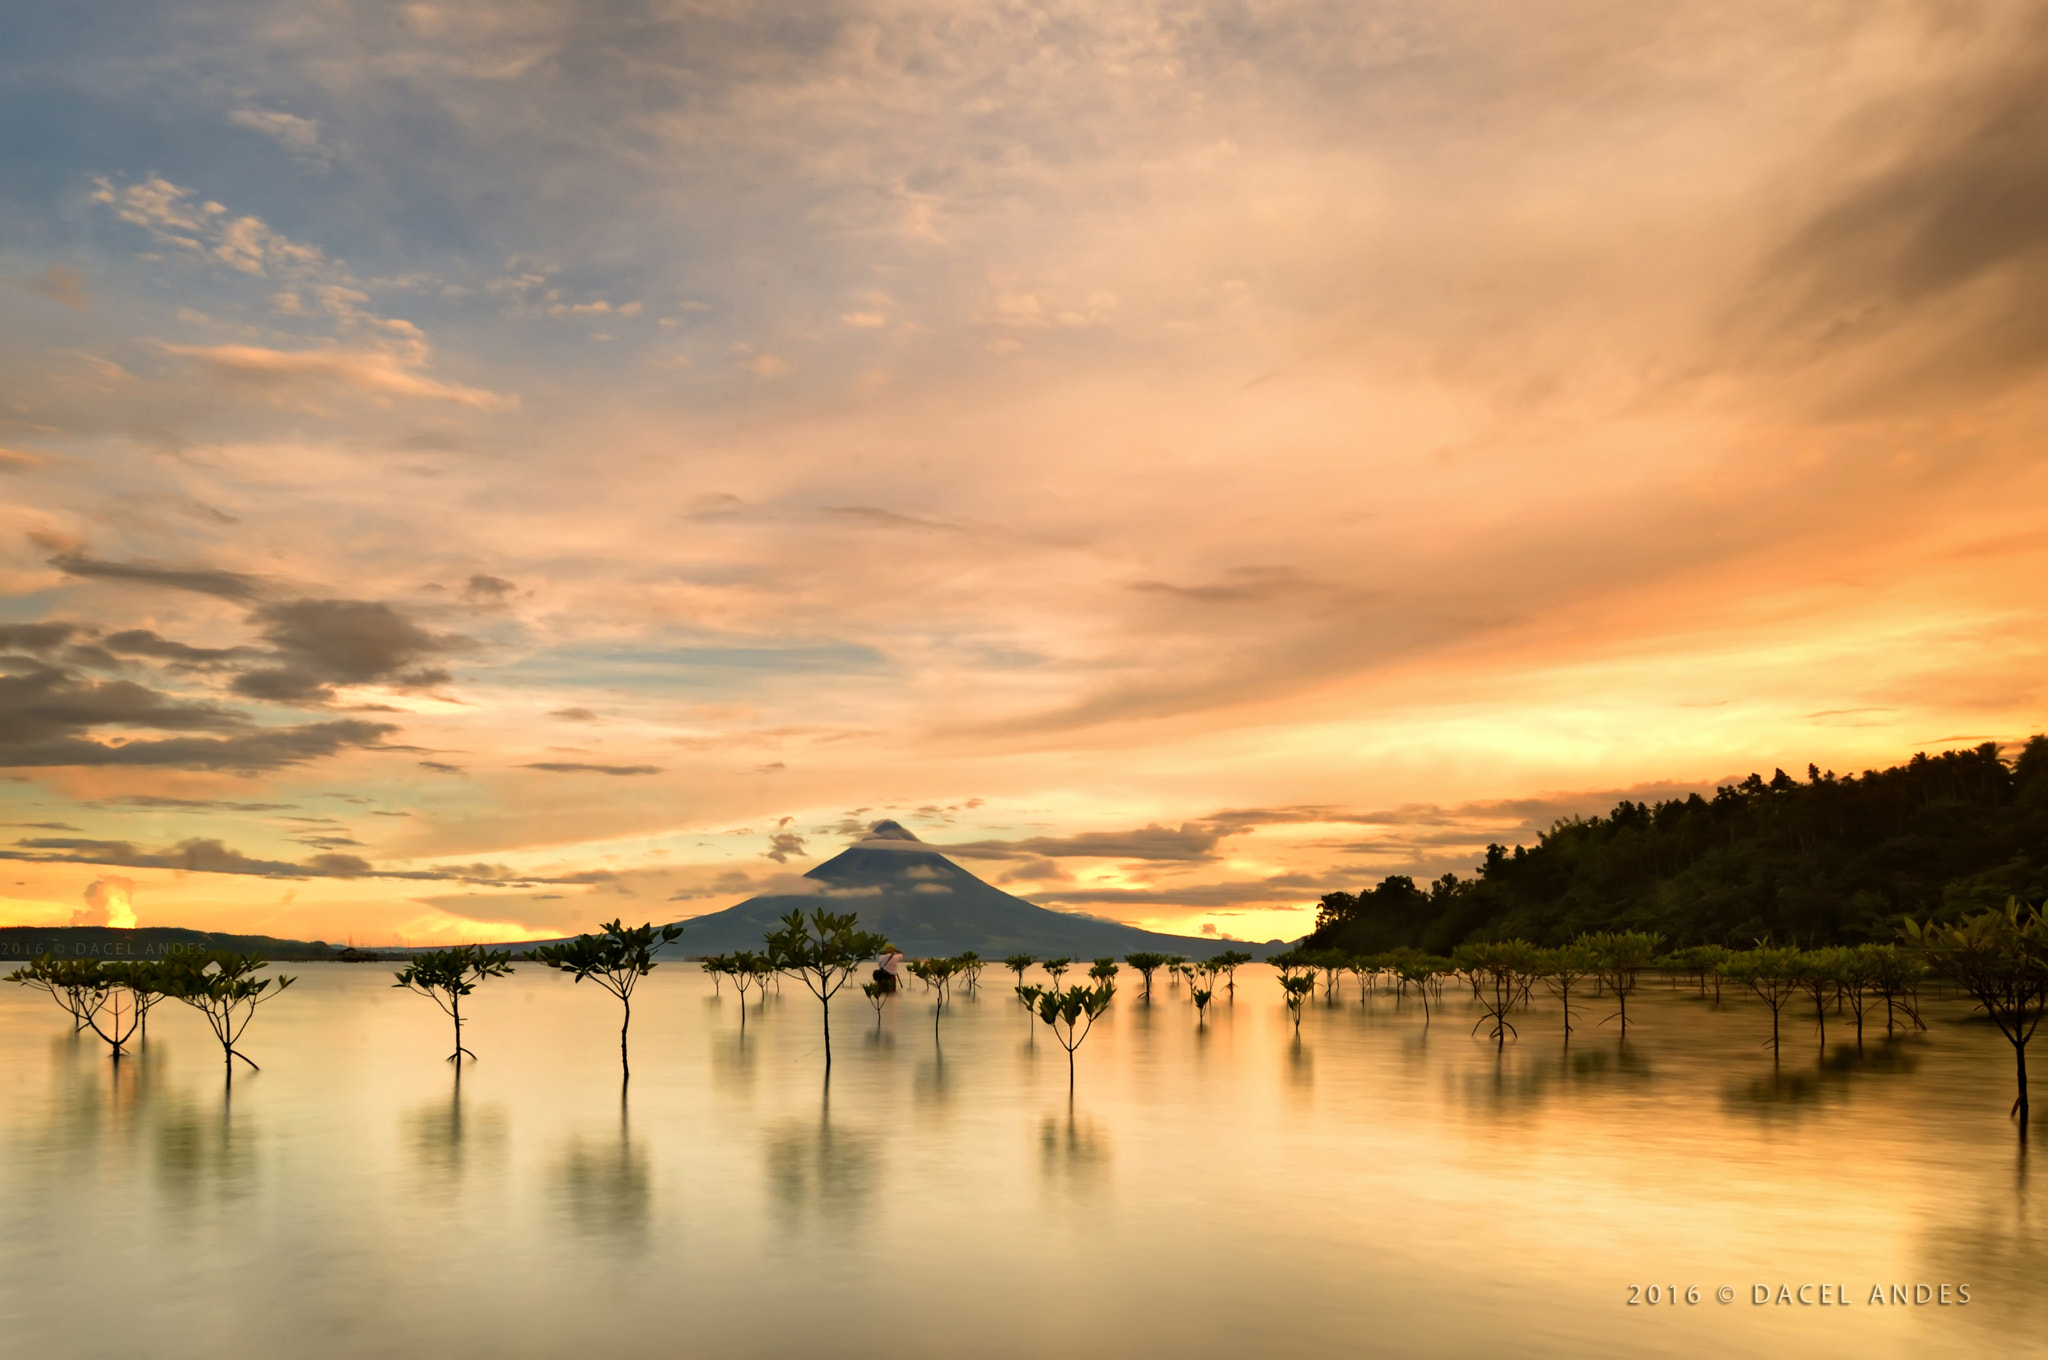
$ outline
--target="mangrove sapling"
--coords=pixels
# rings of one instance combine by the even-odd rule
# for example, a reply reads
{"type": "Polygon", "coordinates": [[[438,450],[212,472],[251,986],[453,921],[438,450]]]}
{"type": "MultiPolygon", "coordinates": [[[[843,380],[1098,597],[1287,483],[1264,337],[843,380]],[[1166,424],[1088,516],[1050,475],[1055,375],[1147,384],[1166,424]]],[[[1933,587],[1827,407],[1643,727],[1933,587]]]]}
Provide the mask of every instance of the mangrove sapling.
{"type": "Polygon", "coordinates": [[[290,976],[258,979],[254,975],[269,965],[263,954],[213,950],[181,952],[164,961],[161,983],[164,993],[200,1011],[223,1047],[224,1063],[231,1082],[233,1060],[239,1057],[253,1069],[259,1067],[236,1047],[260,1005],[280,996],[296,979],[290,976]]]}
{"type": "Polygon", "coordinates": [[[1125,955],[1124,962],[1140,973],[1143,985],[1142,1000],[1150,1004],[1154,972],[1161,968],[1171,966],[1172,957],[1162,953],[1140,952],[1125,955]]]}
{"type": "Polygon", "coordinates": [[[1677,969],[1691,975],[1698,993],[1703,999],[1707,994],[1710,978],[1715,982],[1715,1001],[1719,1000],[1718,981],[1720,976],[1718,966],[1729,952],[1723,945],[1704,944],[1688,947],[1672,955],[1672,961],[1677,969]]]}
{"type": "Polygon", "coordinates": [[[537,946],[523,957],[569,974],[577,984],[589,977],[623,1004],[620,1043],[622,1079],[630,1080],[628,1037],[631,1018],[631,996],[639,981],[657,967],[653,952],[681,937],[685,928],[673,924],[655,928],[650,922],[636,928],[624,928],[620,919],[601,925],[602,935],[582,934],[565,944],[537,946]]]}
{"type": "Polygon", "coordinates": [[[1846,999],[1854,1019],[1857,1049],[1862,1052],[1865,1014],[1874,988],[1881,946],[1864,945],[1841,950],[1842,962],[1838,998],[1846,999]]]}
{"type": "Polygon", "coordinates": [[[1212,960],[1225,976],[1229,999],[1234,1005],[1235,979],[1235,972],[1241,966],[1255,961],[1253,956],[1242,951],[1228,950],[1213,956],[1212,960]]]}
{"type": "Polygon", "coordinates": [[[1918,958],[1908,954],[1896,944],[1863,946],[1871,963],[1871,988],[1886,1002],[1887,1038],[1895,1034],[1896,1012],[1903,1012],[1919,1031],[1926,1028],[1917,1011],[1917,985],[1926,972],[1926,967],[1918,958]]]}
{"type": "Polygon", "coordinates": [[[1190,995],[1198,1013],[1198,1026],[1206,1024],[1206,1010],[1213,997],[1213,989],[1200,987],[1194,984],[1191,976],[1190,981],[1190,995]]]}
{"type": "Polygon", "coordinates": [[[1354,975],[1357,980],[1361,1006],[1369,1001],[1379,969],[1379,962],[1374,956],[1355,954],[1346,959],[1345,968],[1354,975]]]}
{"type": "Polygon", "coordinates": [[[730,954],[708,955],[700,961],[700,968],[714,979],[714,999],[722,997],[720,979],[734,971],[730,954]]]}
{"type": "Polygon", "coordinates": [[[764,955],[751,951],[740,951],[728,956],[726,972],[733,982],[740,1001],[741,1030],[744,1034],[747,1016],[746,1001],[748,990],[758,984],[761,988],[764,1005],[767,980],[773,971],[769,961],[764,955]]]}
{"type": "Polygon", "coordinates": [[[1732,952],[1717,965],[1722,975],[1744,984],[1770,1007],[1773,1022],[1772,1035],[1768,1043],[1775,1056],[1780,1052],[1780,1017],[1782,1010],[1799,988],[1800,951],[1795,948],[1775,948],[1759,943],[1753,950],[1742,952],[1732,952]]]}
{"type": "Polygon", "coordinates": [[[977,994],[979,972],[988,964],[976,952],[968,949],[955,957],[959,975],[965,980],[970,995],[977,994]]]}
{"type": "Polygon", "coordinates": [[[1626,1011],[1627,996],[1635,990],[1640,972],[1653,960],[1662,937],[1658,934],[1636,931],[1596,933],[1582,937],[1591,951],[1600,983],[1616,994],[1619,1010],[1608,1019],[1618,1018],[1621,1023],[1621,1036],[1625,1041],[1629,1022],[1626,1011]]]}
{"type": "Polygon", "coordinates": [[[1037,961],[1035,957],[1029,954],[1014,954],[1003,959],[1003,965],[1014,973],[1016,984],[1022,985],[1024,975],[1037,961]]]}
{"type": "Polygon", "coordinates": [[[1504,1047],[1505,1039],[1511,1033],[1520,1037],[1507,1016],[1513,1007],[1524,996],[1525,980],[1538,970],[1538,952],[1523,940],[1462,945],[1452,959],[1480,981],[1478,992],[1482,1013],[1472,1032],[1491,1021],[1493,1026],[1490,1036],[1496,1039],[1497,1048],[1504,1047]]]}
{"type": "Polygon", "coordinates": [[[1093,1022],[1106,1011],[1115,993],[1115,982],[1104,982],[1093,988],[1074,986],[1062,992],[1045,989],[1036,999],[1038,1017],[1050,1028],[1069,1056],[1070,1070],[1070,1095],[1075,1083],[1074,1056],[1075,1050],[1091,1030],[1093,1022]]]}
{"type": "Polygon", "coordinates": [[[821,1002],[826,1071],[829,1076],[832,1060],[829,1021],[829,1003],[859,963],[875,958],[890,947],[883,935],[859,930],[857,913],[833,914],[819,908],[806,919],[802,910],[792,910],[781,918],[781,929],[766,934],[767,955],[777,970],[796,974],[821,1002]]]}
{"type": "Polygon", "coordinates": [[[1171,980],[1170,985],[1171,990],[1178,992],[1179,977],[1185,973],[1191,980],[1192,975],[1187,968],[1187,960],[1185,956],[1170,955],[1166,957],[1171,980]]]}
{"type": "Polygon", "coordinates": [[[1072,959],[1064,957],[1043,960],[1042,967],[1050,979],[1052,988],[1057,989],[1064,974],[1072,965],[1072,959]]]}
{"type": "Polygon", "coordinates": [[[1580,942],[1559,947],[1540,951],[1536,966],[1548,990],[1560,1000],[1563,1012],[1564,1040],[1568,1046],[1575,1012],[1571,999],[1572,987],[1595,970],[1590,950],[1580,942]]]}
{"type": "Polygon", "coordinates": [[[938,1033],[939,1018],[945,1007],[951,980],[963,970],[958,958],[941,957],[917,960],[907,964],[910,972],[925,982],[928,988],[936,991],[937,997],[934,1012],[934,1034],[938,1033]]]}
{"type": "Polygon", "coordinates": [[[1430,955],[1408,952],[1400,956],[1395,967],[1396,974],[1404,986],[1410,984],[1415,986],[1424,1006],[1426,1028],[1431,1021],[1430,1002],[1433,987],[1440,974],[1448,969],[1449,961],[1430,955]]]}
{"type": "Polygon", "coordinates": [[[123,960],[102,964],[102,975],[111,987],[126,991],[129,996],[142,1040],[147,1041],[147,1022],[149,1013],[164,997],[165,965],[160,961],[123,960]]]}
{"type": "Polygon", "coordinates": [[[395,987],[407,989],[435,1001],[454,1023],[455,1050],[446,1061],[459,1062],[465,1054],[474,1060],[476,1055],[463,1044],[460,1004],[481,982],[511,974],[513,957],[510,951],[489,951],[477,944],[417,954],[396,975],[395,987]]]}
{"type": "Polygon", "coordinates": [[[871,981],[862,984],[862,993],[874,1008],[877,1018],[877,1035],[880,1035],[883,1009],[890,990],[882,984],[871,981]]]}
{"type": "Polygon", "coordinates": [[[1089,975],[1098,985],[1104,983],[1113,983],[1119,974],[1119,966],[1114,958],[1099,958],[1092,961],[1089,975]]]}
{"type": "Polygon", "coordinates": [[[1282,988],[1284,1001],[1298,1038],[1303,1002],[1315,989],[1315,964],[1297,954],[1291,953],[1272,956],[1269,962],[1280,971],[1279,983],[1282,988]]]}
{"type": "Polygon", "coordinates": [[[1826,1002],[1832,996],[1838,995],[1842,983],[1843,967],[1842,950],[1833,947],[1802,951],[1798,958],[1793,980],[1813,999],[1820,1047],[1824,1054],[1826,1047],[1826,1002]]]}
{"type": "Polygon", "coordinates": [[[2012,1046],[2016,1059],[2017,1095],[2010,1114],[2018,1120],[2021,1139],[2026,1138],[2029,1116],[2026,1048],[2048,1004],[2048,930],[2039,907],[2021,905],[2016,898],[2009,898],[2004,908],[1984,911],[1950,923],[1905,921],[1903,933],[1909,946],[1916,950],[1934,972],[1953,981],[1984,1010],[2012,1046]]]}
{"type": "Polygon", "coordinates": [[[106,986],[98,960],[87,958],[58,959],[53,955],[45,954],[7,975],[6,980],[45,992],[73,1019],[75,1032],[86,1027],[90,1016],[106,1001],[106,986]]]}

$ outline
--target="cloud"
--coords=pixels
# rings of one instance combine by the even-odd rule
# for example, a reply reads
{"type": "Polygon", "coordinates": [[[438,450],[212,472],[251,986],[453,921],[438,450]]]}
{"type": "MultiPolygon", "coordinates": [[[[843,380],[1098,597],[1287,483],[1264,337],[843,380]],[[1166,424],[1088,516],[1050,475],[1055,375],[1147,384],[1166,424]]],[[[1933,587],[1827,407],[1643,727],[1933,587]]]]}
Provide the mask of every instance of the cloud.
{"type": "Polygon", "coordinates": [[[516,589],[514,583],[501,577],[479,573],[470,577],[462,592],[464,599],[475,602],[490,603],[500,603],[516,589]]]}
{"type": "Polygon", "coordinates": [[[537,762],[526,764],[520,767],[556,773],[595,773],[616,776],[629,776],[658,774],[662,772],[661,767],[646,765],[619,765],[573,762],[537,762]]]}
{"type": "Polygon", "coordinates": [[[320,143],[318,121],[278,111],[238,110],[230,115],[229,120],[235,126],[256,132],[277,142],[304,162],[325,168],[329,160],[328,152],[320,143]]]}
{"type": "Polygon", "coordinates": [[[248,275],[311,274],[322,271],[330,263],[319,247],[295,241],[271,230],[261,219],[247,215],[237,216],[218,203],[202,200],[192,191],[158,177],[118,186],[105,177],[95,179],[93,202],[109,207],[120,220],[142,228],[157,242],[186,250],[248,275]]]}
{"type": "Polygon", "coordinates": [[[68,266],[52,264],[32,277],[13,281],[24,290],[75,311],[83,312],[90,307],[90,298],[85,289],[83,277],[77,270],[68,266]]]}
{"type": "Polygon", "coordinates": [[[163,344],[163,352],[186,359],[216,379],[229,384],[290,399],[327,390],[367,397],[431,400],[482,410],[497,410],[518,404],[515,399],[482,389],[430,378],[418,371],[425,361],[424,347],[289,350],[249,344],[202,346],[163,344]]]}
{"type": "Polygon", "coordinates": [[[316,705],[332,701],[335,685],[380,685],[405,690],[425,689],[448,682],[450,673],[425,663],[435,658],[471,650],[475,644],[465,636],[429,634],[390,606],[381,602],[331,599],[299,599],[262,605],[251,614],[280,664],[246,670],[233,681],[235,691],[253,698],[285,704],[316,705]]]}
{"type": "Polygon", "coordinates": [[[194,872],[293,878],[359,878],[370,872],[370,864],[356,856],[319,854],[302,863],[261,859],[247,855],[214,838],[191,838],[159,851],[144,850],[129,842],[75,838],[37,838],[17,841],[15,850],[0,850],[0,858],[20,861],[85,863],[194,872]]]}
{"type": "Polygon", "coordinates": [[[112,562],[94,559],[73,551],[63,551],[49,559],[51,565],[68,575],[81,578],[188,591],[241,601],[255,599],[263,588],[257,578],[233,572],[202,568],[181,568],[140,561],[112,562]]]}
{"type": "Polygon", "coordinates": [[[791,832],[777,832],[770,835],[770,848],[763,852],[763,856],[778,863],[785,863],[793,856],[808,857],[805,838],[801,835],[791,832]]]}
{"type": "Polygon", "coordinates": [[[943,854],[965,858],[986,859],[1050,859],[1078,857],[1167,862],[1202,862],[1215,859],[1214,849],[1225,833],[1224,829],[1189,822],[1176,829],[1152,825],[1123,832],[1092,832],[1062,837],[1040,836],[1014,841],[987,840],[938,846],[943,854]]]}
{"type": "Polygon", "coordinates": [[[132,629],[113,633],[100,640],[100,645],[110,652],[121,656],[137,656],[166,661],[182,667],[204,668],[263,655],[262,650],[252,647],[202,648],[166,639],[150,629],[132,629]]]}
{"type": "Polygon", "coordinates": [[[95,926],[121,929],[134,928],[138,922],[131,904],[135,885],[132,879],[116,875],[103,875],[88,886],[84,894],[85,908],[74,911],[70,924],[74,926],[95,926]]]}
{"type": "Polygon", "coordinates": [[[0,624],[0,651],[14,651],[43,654],[60,647],[80,631],[74,624],[48,622],[31,624],[0,624]]]}

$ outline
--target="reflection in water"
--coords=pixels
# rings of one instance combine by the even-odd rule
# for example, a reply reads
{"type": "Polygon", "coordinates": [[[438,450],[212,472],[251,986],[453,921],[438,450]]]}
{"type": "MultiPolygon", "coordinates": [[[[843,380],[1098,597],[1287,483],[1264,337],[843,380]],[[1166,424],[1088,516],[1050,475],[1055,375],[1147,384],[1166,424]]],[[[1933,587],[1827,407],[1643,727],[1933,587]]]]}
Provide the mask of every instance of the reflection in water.
{"type": "Polygon", "coordinates": [[[621,1096],[617,1136],[577,1137],[570,1139],[558,1161],[554,1178],[559,1202],[570,1225],[582,1234],[612,1238],[626,1244],[639,1245],[644,1239],[650,1215],[652,1196],[651,1177],[646,1150],[632,1138],[627,1100],[621,1096]]]}
{"type": "Polygon", "coordinates": [[[1795,1068],[1779,1060],[1769,1072],[1744,1082],[1732,1082],[1723,1088],[1723,1099],[1738,1110],[1748,1106],[1753,1113],[1766,1113],[1770,1107],[1794,1107],[1826,1104],[1847,1097],[1860,1076],[1901,1076],[1915,1072],[1920,1060],[1913,1039],[1894,1039],[1868,1044],[1861,1050],[1848,1043],[1829,1049],[1812,1068],[1795,1068]]]}
{"type": "Polygon", "coordinates": [[[606,1358],[656,1360],[675,1354],[1027,1355],[1056,1347],[1202,1360],[1357,1345],[1394,1356],[1461,1353],[1682,1357],[1797,1353],[1804,1360],[2038,1352],[2048,1331],[2048,1222],[2038,1221],[2009,1121],[2011,1050],[1959,1002],[1929,1002],[1927,1035],[1787,1052],[1774,1082],[1761,1004],[1730,996],[1722,1012],[1682,994],[1632,997],[1630,1040],[1589,1027],[1563,1046],[1556,1003],[1539,1001],[1517,1044],[1470,1038],[1474,1004],[1448,988],[1425,1039],[1417,996],[1313,1007],[1296,1037],[1266,978],[1200,1028],[1185,990],[1112,1015],[1086,1045],[1078,1100],[1068,1101],[1064,1056],[1003,996],[949,1008],[937,1048],[920,1004],[884,1021],[896,1045],[845,1043],[825,1098],[817,1006],[804,992],[753,1014],[742,1046],[733,999],[707,1019],[709,980],[658,971],[634,1014],[643,1066],[623,1107],[608,1016],[553,974],[514,975],[495,996],[493,1058],[453,1081],[441,1063],[394,1062],[439,1033],[387,997],[389,973],[314,969],[265,1032],[265,1072],[224,1094],[211,1040],[194,1016],[159,1014],[146,1051],[120,1067],[0,990],[0,1306],[12,1353],[257,1360],[286,1345],[305,1360],[472,1353],[526,1360],[581,1353],[567,1299],[602,1311],[606,1358]],[[1861,1306],[1802,1324],[1749,1307],[1657,1314],[1646,1330],[1619,1304],[1619,1272],[1681,1280],[1971,1281],[1986,1306],[1894,1316],[1861,1306]]]}
{"type": "Polygon", "coordinates": [[[1298,1034],[1289,1046],[1286,1067],[1289,1086],[1300,1094],[1307,1094],[1314,1087],[1314,1063],[1313,1050],[1304,1045],[1298,1034]]]}
{"type": "Polygon", "coordinates": [[[1078,1116],[1071,1107],[1062,1117],[1045,1117],[1040,1123],[1041,1176],[1047,1189],[1078,1199],[1092,1199],[1100,1196],[1107,1185],[1110,1154],[1108,1138],[1092,1119],[1078,1116]]]}
{"type": "Polygon", "coordinates": [[[768,1135],[766,1145],[767,1178],[779,1222],[785,1232],[796,1232],[813,1223],[838,1228],[852,1227],[866,1216],[880,1175],[874,1139],[836,1127],[831,1119],[829,1091],[815,1122],[789,1126],[768,1135]]]}
{"type": "Polygon", "coordinates": [[[480,1159],[486,1165],[501,1165],[506,1149],[506,1115],[501,1105],[487,1105],[472,1109],[464,1097],[459,1067],[453,1078],[449,1095],[417,1107],[405,1117],[404,1141],[412,1159],[429,1185],[440,1185],[452,1191],[473,1159],[480,1159]]]}
{"type": "Polygon", "coordinates": [[[1464,1100],[1473,1107],[1501,1109],[1515,1108],[1532,1109],[1558,1097],[1585,1098],[1597,1093],[1651,1087],[1658,1075],[1649,1057],[1638,1044],[1580,1045],[1567,1049],[1515,1043],[1499,1049],[1488,1041],[1481,1065],[1463,1072],[1458,1085],[1464,1100]]]}

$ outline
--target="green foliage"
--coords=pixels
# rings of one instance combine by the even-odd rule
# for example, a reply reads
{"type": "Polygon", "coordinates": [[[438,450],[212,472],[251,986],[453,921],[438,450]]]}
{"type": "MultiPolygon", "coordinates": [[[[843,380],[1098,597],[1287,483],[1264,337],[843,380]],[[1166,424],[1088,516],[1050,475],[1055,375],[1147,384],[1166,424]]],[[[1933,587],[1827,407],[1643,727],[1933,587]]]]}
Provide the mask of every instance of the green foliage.
{"type": "Polygon", "coordinates": [[[1780,1016],[1784,1006],[1797,991],[1801,966],[1800,951],[1795,948],[1776,948],[1761,943],[1755,948],[1745,952],[1732,952],[1719,963],[1718,968],[1722,975],[1745,985],[1770,1007],[1773,1022],[1772,1035],[1768,1043],[1775,1055],[1780,1049],[1780,1016]]]}
{"type": "Polygon", "coordinates": [[[1196,986],[1191,983],[1190,990],[1191,998],[1198,1012],[1198,1025],[1206,1022],[1206,1011],[1213,998],[1213,989],[1196,986]]]}
{"type": "Polygon", "coordinates": [[[1904,921],[1903,936],[1931,970],[1953,981],[1976,1001],[2014,1048],[2019,1092],[2011,1110],[2025,1137],[2029,1115],[2026,1050],[2048,1004],[2048,926],[2039,907],[2024,906],[2014,897],[2001,908],[1979,912],[1949,923],[1904,921]]]}
{"type": "Polygon", "coordinates": [[[231,1080],[233,1059],[239,1057],[253,1069],[258,1066],[237,1048],[259,1005],[275,999],[297,979],[290,976],[258,978],[254,975],[269,965],[263,954],[218,950],[188,950],[172,954],[162,962],[159,983],[161,991],[200,1012],[223,1047],[224,1062],[231,1080]]]}
{"type": "Polygon", "coordinates": [[[951,980],[965,970],[959,958],[938,957],[911,961],[907,966],[912,974],[927,983],[937,994],[934,1016],[934,1026],[936,1035],[939,1016],[943,1013],[951,980]]]}
{"type": "Polygon", "coordinates": [[[1158,969],[1172,965],[1175,958],[1167,954],[1151,952],[1139,952],[1125,955],[1124,962],[1140,974],[1143,981],[1143,998],[1148,1004],[1151,999],[1153,976],[1158,969]]]}
{"type": "MultiPolygon", "coordinates": [[[[1314,990],[1315,978],[1312,970],[1296,972],[1283,971],[1278,981],[1283,991],[1283,998],[1298,1036],[1303,1002],[1314,990]]],[[[1297,962],[1296,967],[1306,967],[1297,962]]]]}
{"type": "Polygon", "coordinates": [[[964,979],[971,995],[977,991],[979,974],[988,963],[980,957],[976,951],[968,950],[954,957],[959,975],[964,979]]]}
{"type": "Polygon", "coordinates": [[[1037,961],[1034,955],[1026,954],[1014,954],[1003,959],[1003,965],[1014,973],[1019,984],[1021,984],[1023,976],[1037,961]]]}
{"type": "Polygon", "coordinates": [[[1622,1037],[1626,1037],[1628,1025],[1627,998],[1636,986],[1640,972],[1652,965],[1663,937],[1653,933],[1637,931],[1596,932],[1581,938],[1590,953],[1599,979],[1617,998],[1619,1009],[1610,1019],[1619,1018],[1622,1037]]]}
{"type": "Polygon", "coordinates": [[[620,918],[600,926],[601,934],[582,934],[564,944],[536,946],[523,957],[570,974],[577,984],[589,978],[620,1000],[623,1014],[620,1041],[622,1076],[630,1078],[628,1039],[631,1017],[631,996],[639,980],[655,969],[654,950],[681,937],[685,930],[679,925],[624,927],[620,918]]]}
{"type": "Polygon", "coordinates": [[[2037,903],[2048,897],[2048,737],[2036,736],[2012,760],[2001,759],[1995,744],[1914,758],[1890,769],[1840,777],[1809,767],[1806,778],[1752,776],[1713,794],[1655,803],[1621,802],[1606,815],[1561,820],[1529,847],[1490,847],[1476,878],[1444,877],[1425,887],[1398,875],[1366,889],[1324,895],[1310,945],[1374,954],[1403,946],[1441,952],[1469,939],[1520,937],[1555,946],[1590,931],[1633,929],[1657,933],[1682,944],[1715,943],[1736,948],[1762,937],[1816,944],[1890,941],[1900,915],[1955,917],[1995,909],[2009,895],[2037,903]]]}
{"type": "Polygon", "coordinates": [[[1453,965],[1473,977],[1482,1015],[1473,1028],[1475,1032],[1490,1021],[1497,1046],[1503,1046],[1508,1034],[1520,1035],[1507,1017],[1514,1005],[1524,1000],[1543,964],[1541,952],[1522,940],[1462,945],[1452,958],[1453,965]]]}
{"type": "Polygon", "coordinates": [[[7,975],[6,980],[44,992],[72,1017],[75,1029],[86,1027],[91,1014],[102,1004],[104,984],[99,961],[91,958],[60,958],[45,954],[7,975]]]}
{"type": "Polygon", "coordinates": [[[1106,982],[1114,982],[1119,974],[1119,965],[1115,959],[1106,957],[1093,960],[1089,973],[1090,978],[1098,984],[1106,982]]]}
{"type": "Polygon", "coordinates": [[[1565,1043],[1569,1043],[1575,1013],[1571,999],[1572,990],[1580,981],[1594,974],[1596,966],[1591,948],[1581,940],[1566,945],[1538,951],[1535,967],[1546,987],[1561,1003],[1565,1043]]]}
{"type": "Polygon", "coordinates": [[[798,976],[821,1002],[826,1066],[829,1073],[832,1059],[829,1018],[830,1002],[859,963],[875,958],[889,948],[889,941],[881,934],[859,930],[857,913],[833,914],[819,907],[807,917],[797,908],[781,917],[781,928],[765,934],[766,956],[775,969],[798,976]]]}
{"type": "Polygon", "coordinates": [[[479,945],[469,945],[414,955],[405,967],[396,973],[394,986],[407,989],[435,1001],[454,1023],[455,1049],[447,1061],[458,1062],[466,1054],[473,1059],[477,1056],[462,1043],[461,999],[472,994],[476,986],[490,979],[511,974],[513,957],[511,951],[490,951],[479,945]]]}
{"type": "Polygon", "coordinates": [[[1072,967],[1072,958],[1062,957],[1044,960],[1041,965],[1051,981],[1052,987],[1057,988],[1064,973],[1072,967]]]}
{"type": "Polygon", "coordinates": [[[1212,956],[1208,963],[1225,978],[1228,992],[1234,1002],[1235,972],[1240,967],[1255,961],[1251,954],[1235,950],[1226,950],[1212,956]]]}
{"type": "Polygon", "coordinates": [[[1075,1084],[1074,1052],[1090,1031],[1095,1020],[1107,1010],[1115,993],[1115,982],[1105,981],[1094,987],[1074,986],[1063,992],[1052,988],[1033,989],[1037,994],[1033,999],[1038,1017],[1050,1028],[1069,1056],[1070,1068],[1070,1092],[1075,1084]]]}

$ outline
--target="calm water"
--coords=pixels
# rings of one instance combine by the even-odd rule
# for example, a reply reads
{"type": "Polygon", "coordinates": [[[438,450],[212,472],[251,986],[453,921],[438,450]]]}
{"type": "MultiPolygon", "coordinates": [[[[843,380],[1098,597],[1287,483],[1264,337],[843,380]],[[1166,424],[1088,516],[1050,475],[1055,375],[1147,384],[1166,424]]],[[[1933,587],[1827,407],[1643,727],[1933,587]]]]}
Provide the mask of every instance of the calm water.
{"type": "Polygon", "coordinates": [[[1929,1005],[1930,1035],[1817,1053],[1808,1021],[1793,1019],[1780,1072],[1759,1047],[1769,1016],[1753,1001],[1715,1008],[1658,986],[1638,995],[1629,1045],[1588,1026],[1565,1053],[1552,1004],[1539,1004],[1504,1055],[1467,1034],[1474,1012],[1450,990],[1430,1027],[1412,1000],[1314,1006],[1294,1039],[1269,970],[1249,968],[1204,1031],[1164,984],[1148,1009],[1130,985],[1081,1050],[1071,1104],[1064,1052],[1007,997],[1007,978],[950,1004],[934,1042],[931,999],[914,985],[881,1019],[851,990],[834,1005],[836,1065],[826,1094],[815,1000],[792,982],[747,1015],[692,968],[663,966],[642,986],[629,1101],[619,1098],[614,1001],[531,967],[478,993],[469,1041],[483,1059],[451,1081],[446,1024],[428,1001],[391,989],[389,968],[315,965],[255,1023],[245,1047],[265,1068],[223,1092],[218,1052],[196,1015],[160,1006],[145,1055],[115,1067],[40,994],[0,994],[1,1329],[13,1354],[58,1357],[905,1355],[1650,1354],[1963,1355],[2048,1353],[2048,1161],[2033,1184],[2006,1122],[2010,1065],[2004,1042],[1953,1004],[1929,1005]],[[1871,1284],[1968,1284],[1969,1306],[1869,1307],[1871,1284]],[[1757,1283],[1846,1285],[1851,1307],[1751,1305],[1757,1283]],[[1629,1285],[1702,1286],[1702,1304],[1628,1307],[1629,1285]]]}

